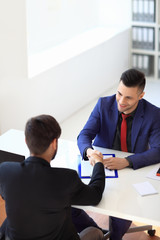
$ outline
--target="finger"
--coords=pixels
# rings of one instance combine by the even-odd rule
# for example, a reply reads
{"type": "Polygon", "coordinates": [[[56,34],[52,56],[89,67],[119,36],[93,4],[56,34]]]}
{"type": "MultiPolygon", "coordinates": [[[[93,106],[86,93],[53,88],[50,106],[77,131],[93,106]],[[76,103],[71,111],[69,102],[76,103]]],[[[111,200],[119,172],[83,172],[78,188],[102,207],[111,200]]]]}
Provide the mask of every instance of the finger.
{"type": "Polygon", "coordinates": [[[104,163],[103,164],[105,168],[108,168],[108,164],[104,163]]]}
{"type": "Polygon", "coordinates": [[[107,165],[111,163],[110,159],[103,159],[104,166],[105,165],[107,165]]]}
{"type": "Polygon", "coordinates": [[[103,156],[102,153],[97,150],[95,150],[95,153],[100,156],[102,157],[103,156]]]}
{"type": "Polygon", "coordinates": [[[91,158],[93,157],[89,158],[89,161],[92,166],[94,166],[95,162],[93,158],[91,158]]]}

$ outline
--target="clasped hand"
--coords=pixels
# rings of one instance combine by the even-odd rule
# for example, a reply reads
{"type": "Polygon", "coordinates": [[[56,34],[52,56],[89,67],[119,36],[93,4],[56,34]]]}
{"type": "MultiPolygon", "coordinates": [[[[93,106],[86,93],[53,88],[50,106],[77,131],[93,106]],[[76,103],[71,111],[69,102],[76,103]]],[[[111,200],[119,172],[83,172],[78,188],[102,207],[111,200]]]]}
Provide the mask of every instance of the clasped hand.
{"type": "Polygon", "coordinates": [[[94,166],[96,162],[103,162],[105,168],[112,170],[116,170],[115,169],[119,170],[124,168],[128,166],[129,166],[129,162],[126,160],[128,159],[115,157],[104,158],[103,160],[103,156],[102,153],[97,150],[94,150],[90,148],[88,149],[87,150],[87,156],[89,159],[91,165],[94,166]]]}
{"type": "Polygon", "coordinates": [[[87,149],[87,156],[89,160],[91,165],[93,166],[98,162],[102,162],[103,164],[103,157],[102,153],[96,150],[91,149],[87,149]]]}

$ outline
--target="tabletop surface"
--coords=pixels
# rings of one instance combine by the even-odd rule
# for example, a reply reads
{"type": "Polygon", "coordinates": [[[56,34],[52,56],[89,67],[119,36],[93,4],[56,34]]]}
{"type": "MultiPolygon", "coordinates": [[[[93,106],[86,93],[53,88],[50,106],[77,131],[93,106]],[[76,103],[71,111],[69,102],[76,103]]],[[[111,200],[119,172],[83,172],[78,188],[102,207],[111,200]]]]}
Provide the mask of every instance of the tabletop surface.
{"type": "MultiPolygon", "coordinates": [[[[156,167],[158,168],[160,164],[154,165],[135,170],[128,168],[123,169],[118,171],[118,178],[106,178],[106,183],[105,188],[101,202],[96,206],[76,206],[81,208],[108,215],[122,218],[126,219],[156,226],[160,226],[160,181],[149,178],[147,176],[151,171],[153,169],[156,167]],[[133,184],[138,183],[144,182],[147,181],[151,183],[153,187],[157,190],[158,194],[143,196],[140,195],[133,186],[133,184]]],[[[77,170],[78,172],[78,159],[79,151],[76,143],[75,142],[59,139],[58,150],[57,154],[55,159],[51,161],[51,167],[65,167],[77,170]]],[[[11,152],[21,154],[28,158],[29,152],[25,142],[24,132],[22,131],[12,129],[0,136],[0,150],[10,151],[11,152]]],[[[96,149],[100,150],[103,154],[108,153],[108,154],[113,153],[118,157],[124,157],[129,155],[128,153],[107,149],[95,147],[96,149]]],[[[83,182],[88,183],[90,179],[83,179],[83,182]]]]}

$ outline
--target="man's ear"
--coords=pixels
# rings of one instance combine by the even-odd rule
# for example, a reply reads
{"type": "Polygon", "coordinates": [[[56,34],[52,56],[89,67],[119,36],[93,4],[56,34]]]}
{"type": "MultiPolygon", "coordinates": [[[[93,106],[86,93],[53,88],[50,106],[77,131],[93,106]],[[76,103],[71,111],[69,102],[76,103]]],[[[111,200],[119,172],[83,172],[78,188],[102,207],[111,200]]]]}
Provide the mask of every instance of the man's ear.
{"type": "Polygon", "coordinates": [[[139,96],[139,100],[140,100],[144,97],[145,93],[146,92],[142,92],[139,96]]]}
{"type": "Polygon", "coordinates": [[[53,140],[51,143],[54,150],[58,149],[57,148],[57,139],[56,138],[54,139],[53,140]]]}

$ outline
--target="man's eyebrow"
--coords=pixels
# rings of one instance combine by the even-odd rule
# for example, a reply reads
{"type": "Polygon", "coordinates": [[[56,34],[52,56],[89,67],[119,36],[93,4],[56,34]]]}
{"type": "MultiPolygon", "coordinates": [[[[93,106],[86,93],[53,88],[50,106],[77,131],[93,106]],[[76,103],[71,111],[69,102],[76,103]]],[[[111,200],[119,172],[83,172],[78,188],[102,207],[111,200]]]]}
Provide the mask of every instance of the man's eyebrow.
{"type": "Polygon", "coordinates": [[[123,94],[119,91],[116,91],[121,95],[123,94]]]}
{"type": "MultiPolygon", "coordinates": [[[[132,96],[125,96],[125,98],[132,98],[132,96]]],[[[117,91],[122,97],[122,93],[121,92],[117,90],[117,91]]]]}
{"type": "Polygon", "coordinates": [[[126,96],[126,98],[132,98],[132,96],[126,96]]]}

